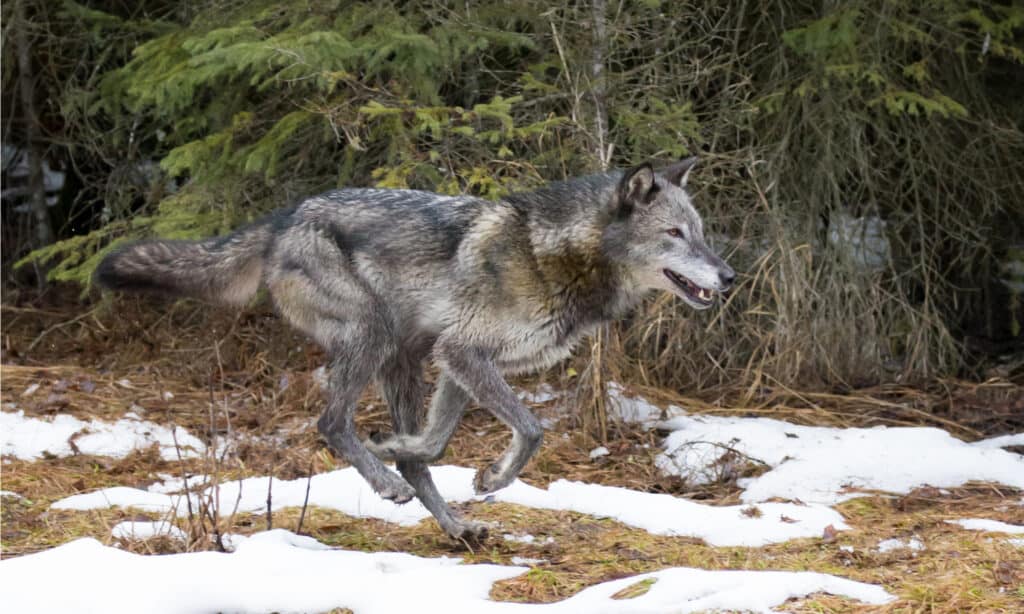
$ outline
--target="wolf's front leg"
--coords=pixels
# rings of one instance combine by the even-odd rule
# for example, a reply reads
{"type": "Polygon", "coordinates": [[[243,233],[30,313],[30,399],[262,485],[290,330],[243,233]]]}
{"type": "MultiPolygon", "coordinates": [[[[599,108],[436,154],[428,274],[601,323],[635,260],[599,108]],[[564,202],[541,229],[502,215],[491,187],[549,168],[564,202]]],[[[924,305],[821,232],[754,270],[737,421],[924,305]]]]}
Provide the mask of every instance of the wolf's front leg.
{"type": "MultiPolygon", "coordinates": [[[[406,437],[418,430],[419,414],[423,399],[422,367],[417,363],[395,361],[383,368],[380,374],[380,388],[386,399],[398,437],[406,437]]],[[[487,524],[464,519],[447,504],[436,487],[426,463],[416,460],[398,460],[396,464],[399,471],[416,490],[417,496],[447,534],[456,539],[471,542],[478,542],[486,538],[491,527],[487,524]]],[[[462,408],[465,404],[465,394],[458,398],[448,400],[457,404],[453,409],[457,416],[461,416],[462,408]]],[[[439,392],[434,399],[434,406],[438,405],[439,392]]]]}
{"type": "Polygon", "coordinates": [[[437,356],[446,371],[478,404],[487,409],[513,431],[512,442],[501,458],[495,463],[477,473],[474,482],[476,493],[483,494],[493,492],[510,484],[518,475],[541,444],[543,430],[538,420],[520,401],[512,389],[507,383],[488,352],[474,347],[467,347],[453,340],[440,340],[436,347],[437,356]]]}
{"type": "Polygon", "coordinates": [[[366,442],[367,448],[380,458],[386,460],[432,462],[441,458],[462,417],[469,398],[465,391],[449,376],[442,373],[438,381],[427,416],[427,423],[420,432],[418,426],[402,428],[395,422],[396,434],[385,437],[377,441],[371,440],[366,442]]]}

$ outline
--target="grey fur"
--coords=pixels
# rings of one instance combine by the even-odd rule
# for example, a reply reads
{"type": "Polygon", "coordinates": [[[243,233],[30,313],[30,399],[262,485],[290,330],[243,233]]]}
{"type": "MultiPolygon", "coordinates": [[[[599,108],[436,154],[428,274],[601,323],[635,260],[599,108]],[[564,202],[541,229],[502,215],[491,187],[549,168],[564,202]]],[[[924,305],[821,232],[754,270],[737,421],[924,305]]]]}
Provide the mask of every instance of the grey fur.
{"type": "Polygon", "coordinates": [[[329,401],[317,425],[330,446],[350,462],[381,496],[401,503],[417,495],[449,535],[464,539],[483,537],[487,527],[461,519],[442,501],[425,464],[441,457],[471,398],[512,429],[512,443],[497,462],[478,472],[474,485],[479,493],[493,492],[514,480],[541,444],[542,427],[506,382],[504,376],[543,369],[568,356],[576,343],[600,324],[624,316],[650,289],[666,289],[700,310],[711,305],[711,292],[728,290],[736,274],[704,243],[702,222],[683,188],[694,160],[685,160],[658,173],[650,165],[553,184],[536,191],[513,194],[497,202],[407,190],[346,189],[328,192],[228,236],[200,242],[150,241],[123,248],[100,263],[97,280],[113,289],[155,291],[237,304],[249,299],[262,283],[284,318],[324,347],[330,357],[329,401]],[[353,417],[360,392],[375,377],[391,411],[396,434],[365,443],[357,437],[353,417]],[[430,358],[443,371],[422,428],[423,364],[430,358]],[[397,475],[379,459],[396,459],[397,475]]]}

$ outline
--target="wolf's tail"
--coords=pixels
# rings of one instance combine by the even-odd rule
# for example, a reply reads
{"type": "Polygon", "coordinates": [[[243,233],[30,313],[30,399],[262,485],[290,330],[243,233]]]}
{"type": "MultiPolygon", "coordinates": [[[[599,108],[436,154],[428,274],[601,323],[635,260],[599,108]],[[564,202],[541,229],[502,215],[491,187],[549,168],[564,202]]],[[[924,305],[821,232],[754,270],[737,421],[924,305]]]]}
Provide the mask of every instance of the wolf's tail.
{"type": "Polygon", "coordinates": [[[113,252],[103,259],[96,270],[95,279],[100,286],[114,290],[157,293],[166,295],[197,298],[234,305],[243,305],[259,290],[266,253],[270,244],[272,229],[269,220],[262,220],[229,235],[200,241],[164,240],[144,241],[128,245],[113,252]]]}

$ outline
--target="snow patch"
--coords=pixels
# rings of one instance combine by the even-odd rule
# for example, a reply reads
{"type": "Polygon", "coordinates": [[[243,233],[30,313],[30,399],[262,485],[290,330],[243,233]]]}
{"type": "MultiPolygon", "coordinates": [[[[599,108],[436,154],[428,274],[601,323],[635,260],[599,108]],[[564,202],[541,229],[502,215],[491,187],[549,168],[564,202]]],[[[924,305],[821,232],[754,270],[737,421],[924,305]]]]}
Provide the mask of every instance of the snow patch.
{"type": "Polygon", "coordinates": [[[206,480],[206,476],[188,476],[188,479],[176,477],[169,474],[161,473],[156,475],[163,480],[147,487],[147,491],[151,492],[167,494],[180,492],[186,489],[186,482],[188,487],[193,489],[202,486],[206,480]]]}
{"type": "Polygon", "coordinates": [[[727,448],[768,465],[772,469],[758,477],[737,481],[745,490],[741,497],[744,502],[756,502],[777,498],[831,504],[859,496],[852,488],[879,490],[896,493],[906,493],[919,486],[952,487],[974,480],[997,482],[1024,489],[1024,456],[999,449],[968,444],[939,429],[920,427],[831,428],[801,426],[772,419],[710,416],[680,416],[658,424],[659,428],[673,431],[664,442],[665,452],[655,461],[663,471],[692,479],[697,482],[721,470],[716,465],[727,448]]]}
{"type": "Polygon", "coordinates": [[[503,539],[513,542],[527,544],[539,543],[544,544],[550,544],[555,542],[554,538],[550,536],[545,537],[544,539],[538,542],[538,538],[531,534],[518,535],[507,533],[503,535],[503,539]]]}
{"type": "Polygon", "coordinates": [[[326,365],[321,365],[314,370],[311,374],[313,380],[321,390],[326,391],[329,387],[329,377],[327,371],[326,365]]]}
{"type": "Polygon", "coordinates": [[[558,398],[562,394],[556,391],[548,384],[545,383],[538,386],[534,391],[524,390],[520,390],[517,394],[519,399],[527,403],[536,404],[543,404],[558,398]]]}
{"type": "Polygon", "coordinates": [[[589,457],[591,460],[595,460],[601,457],[609,455],[609,450],[603,446],[595,448],[589,452],[589,457]]]}
{"type": "Polygon", "coordinates": [[[877,547],[878,551],[883,553],[903,549],[907,549],[915,552],[924,550],[924,545],[917,537],[912,537],[905,541],[895,538],[883,540],[878,543],[877,547]]]}
{"type": "Polygon", "coordinates": [[[161,456],[166,460],[175,460],[179,457],[173,441],[176,434],[182,457],[200,456],[206,448],[203,443],[183,429],[176,429],[173,434],[171,429],[154,423],[133,418],[124,418],[112,423],[96,420],[86,422],[65,414],[59,414],[52,419],[43,419],[25,416],[24,411],[20,410],[16,412],[0,412],[0,442],[3,455],[11,455],[24,460],[34,460],[49,454],[60,457],[75,455],[75,448],[82,454],[122,458],[134,450],[146,448],[154,444],[159,445],[161,456]]]}
{"type": "Polygon", "coordinates": [[[644,425],[651,428],[663,419],[674,416],[685,415],[685,411],[675,406],[671,406],[664,411],[641,397],[628,397],[624,395],[625,390],[622,386],[614,382],[609,382],[608,387],[609,400],[608,407],[612,415],[624,423],[644,425]]]}
{"type": "Polygon", "coordinates": [[[122,539],[147,539],[159,536],[166,536],[184,541],[188,538],[184,531],[169,522],[161,520],[162,521],[124,521],[114,526],[111,531],[112,537],[122,539]]]}
{"type": "Polygon", "coordinates": [[[1018,433],[999,436],[978,441],[971,444],[976,447],[989,449],[1000,448],[1004,448],[1014,446],[1020,446],[1024,447],[1024,433],[1018,433]]]}
{"type": "Polygon", "coordinates": [[[970,519],[959,519],[945,521],[951,524],[956,524],[966,529],[971,530],[1012,534],[1024,534],[1024,525],[1014,525],[990,519],[968,518],[970,519]]]}
{"type": "Polygon", "coordinates": [[[713,609],[767,611],[787,601],[821,591],[879,605],[894,599],[881,587],[814,572],[725,571],[673,568],[607,582],[587,588],[571,598],[551,604],[494,603],[488,596],[494,582],[521,575],[526,568],[487,564],[463,565],[458,559],[418,557],[402,553],[369,553],[330,549],[316,541],[280,529],[256,534],[240,541],[233,553],[201,552],[156,556],[139,555],[104,546],[93,538],[80,539],[44,552],[0,561],[0,570],[5,580],[4,608],[18,612],[240,612],[304,612],[346,607],[359,614],[442,611],[451,614],[472,614],[550,612],[569,614],[595,613],[690,612],[713,609]],[[611,600],[614,593],[643,580],[654,581],[647,593],[629,600],[611,600]],[[52,578],[61,578],[61,590],[51,590],[52,578]]]}
{"type": "Polygon", "coordinates": [[[512,564],[519,566],[530,566],[543,564],[549,562],[545,559],[525,557],[513,556],[511,559],[512,564]]]}
{"type": "MultiPolygon", "coordinates": [[[[175,496],[128,487],[112,487],[91,492],[74,495],[58,500],[51,505],[51,509],[83,511],[113,507],[132,508],[150,512],[167,513],[178,510],[178,503],[182,496],[175,496]]],[[[186,504],[182,503],[183,509],[186,504]]]]}
{"type": "MultiPolygon", "coordinates": [[[[782,503],[760,503],[761,516],[751,517],[743,513],[746,506],[710,506],[665,494],[647,493],[622,488],[559,480],[544,490],[516,480],[512,485],[493,494],[494,500],[542,509],[564,510],[610,518],[656,534],[698,537],[715,546],[760,546],[796,538],[820,536],[825,527],[831,524],[838,529],[848,528],[840,514],[825,506],[782,503]]],[[[352,467],[313,476],[309,488],[309,505],[338,510],[353,517],[371,517],[403,525],[414,525],[430,515],[417,499],[399,506],[378,497],[352,467]]],[[[120,506],[187,515],[185,495],[174,495],[123,487],[116,487],[65,498],[54,503],[52,508],[84,510],[120,506]]],[[[226,515],[236,511],[258,513],[265,510],[268,486],[266,476],[221,484],[219,492],[220,513],[226,515]]],[[[460,502],[483,499],[473,493],[473,469],[448,465],[430,468],[434,479],[446,500],[460,502]]],[[[302,506],[306,493],[307,479],[301,478],[292,481],[274,480],[272,487],[273,510],[302,506]]]]}

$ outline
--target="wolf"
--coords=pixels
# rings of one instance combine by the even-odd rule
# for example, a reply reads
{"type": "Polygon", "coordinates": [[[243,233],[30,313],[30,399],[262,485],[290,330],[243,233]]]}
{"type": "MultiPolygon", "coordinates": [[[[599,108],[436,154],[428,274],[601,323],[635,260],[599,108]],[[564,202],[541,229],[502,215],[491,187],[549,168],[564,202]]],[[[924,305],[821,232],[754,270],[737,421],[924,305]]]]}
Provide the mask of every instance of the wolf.
{"type": "Polygon", "coordinates": [[[242,306],[264,286],[281,317],[323,347],[328,356],[328,400],[317,427],[329,446],[353,465],[381,497],[401,504],[417,496],[449,536],[464,540],[484,539],[489,526],[462,518],[446,504],[431,478],[427,464],[441,457],[470,400],[489,411],[512,430],[511,442],[497,461],[475,473],[474,488],[480,494],[501,490],[515,479],[541,444],[542,427],[504,378],[545,368],[569,356],[573,346],[603,323],[622,318],[652,289],[672,292],[693,309],[704,310],[734,284],[735,272],[705,242],[702,220],[686,191],[687,179],[697,160],[689,157],[657,172],[649,162],[632,168],[553,183],[536,190],[513,193],[495,201],[412,190],[340,189],[315,196],[226,236],[198,241],[150,240],[120,248],[102,259],[95,275],[99,285],[112,290],[152,292],[242,306]],[[375,378],[390,410],[394,434],[362,440],[356,431],[353,415],[362,390],[375,378]],[[431,359],[440,372],[423,425],[424,366],[431,359]],[[396,474],[382,461],[395,461],[396,474]]]}

